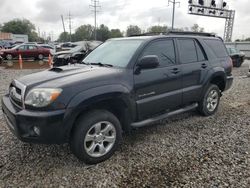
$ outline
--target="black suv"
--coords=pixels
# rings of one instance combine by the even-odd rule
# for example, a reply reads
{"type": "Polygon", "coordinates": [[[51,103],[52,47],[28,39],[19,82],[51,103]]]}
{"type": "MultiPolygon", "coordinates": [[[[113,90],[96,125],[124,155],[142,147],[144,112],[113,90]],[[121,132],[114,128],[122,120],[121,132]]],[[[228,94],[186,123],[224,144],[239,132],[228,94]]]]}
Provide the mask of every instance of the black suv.
{"type": "Polygon", "coordinates": [[[172,33],[171,34],[152,36],[142,36],[113,39],[106,41],[87,56],[81,64],[70,65],[54,68],[26,76],[11,82],[9,89],[9,93],[2,98],[2,106],[4,115],[10,128],[19,139],[26,142],[57,144],[68,142],[74,154],[86,163],[93,164],[106,160],[114,153],[122,139],[122,132],[130,131],[131,129],[151,124],[170,116],[195,109],[205,116],[213,115],[217,110],[222,92],[230,88],[233,80],[232,73],[232,62],[221,39],[208,34],[172,33]]]}

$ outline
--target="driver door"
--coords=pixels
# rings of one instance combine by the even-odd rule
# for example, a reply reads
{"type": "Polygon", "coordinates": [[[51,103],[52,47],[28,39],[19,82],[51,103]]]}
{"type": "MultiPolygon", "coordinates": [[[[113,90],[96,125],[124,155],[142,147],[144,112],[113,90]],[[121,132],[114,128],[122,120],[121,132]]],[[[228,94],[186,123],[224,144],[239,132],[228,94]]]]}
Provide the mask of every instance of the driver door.
{"type": "Polygon", "coordinates": [[[19,53],[22,57],[23,58],[27,58],[27,45],[22,45],[18,48],[17,52],[17,56],[19,56],[19,53]]]}
{"type": "Polygon", "coordinates": [[[134,86],[136,98],[136,102],[139,120],[145,119],[151,116],[170,111],[179,107],[182,103],[182,91],[181,87],[182,79],[181,80],[182,73],[181,66],[177,63],[176,58],[176,53],[174,40],[170,39],[162,39],[160,40],[152,41],[143,51],[139,59],[142,57],[149,55],[157,55],[160,61],[160,64],[157,68],[141,70],[140,73],[134,74],[134,86]]]}

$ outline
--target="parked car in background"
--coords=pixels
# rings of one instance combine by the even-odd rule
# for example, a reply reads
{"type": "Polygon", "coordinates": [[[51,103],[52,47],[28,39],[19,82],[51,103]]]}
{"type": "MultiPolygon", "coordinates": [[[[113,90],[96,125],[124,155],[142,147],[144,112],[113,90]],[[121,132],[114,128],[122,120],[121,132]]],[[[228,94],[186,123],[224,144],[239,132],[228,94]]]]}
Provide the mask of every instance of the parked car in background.
{"type": "Polygon", "coordinates": [[[13,43],[9,41],[4,40],[0,40],[0,49],[8,49],[12,47],[13,43]]]}
{"type": "Polygon", "coordinates": [[[103,42],[97,41],[81,41],[79,42],[75,42],[74,45],[78,45],[76,47],[71,49],[72,50],[65,51],[61,51],[54,54],[53,61],[54,62],[53,65],[55,67],[66,65],[70,63],[72,64],[76,63],[80,63],[86,55],[102,43],[103,42]]]}
{"type": "Polygon", "coordinates": [[[67,51],[77,46],[78,45],[71,42],[65,42],[67,43],[62,43],[56,46],[56,51],[67,51]]]}
{"type": "Polygon", "coordinates": [[[232,47],[227,47],[227,50],[231,58],[232,58],[234,68],[235,67],[240,67],[244,61],[245,57],[245,54],[236,48],[232,47]]]}
{"type": "Polygon", "coordinates": [[[48,44],[40,44],[38,45],[44,48],[49,49],[51,54],[53,55],[57,52],[56,51],[55,47],[52,46],[48,44]]]}
{"type": "Polygon", "coordinates": [[[22,56],[22,58],[32,58],[42,60],[45,58],[43,57],[48,57],[50,53],[50,50],[37,45],[31,44],[22,44],[10,49],[1,50],[0,52],[0,56],[7,60],[11,60],[15,58],[19,58],[18,57],[20,53],[22,56]]]}

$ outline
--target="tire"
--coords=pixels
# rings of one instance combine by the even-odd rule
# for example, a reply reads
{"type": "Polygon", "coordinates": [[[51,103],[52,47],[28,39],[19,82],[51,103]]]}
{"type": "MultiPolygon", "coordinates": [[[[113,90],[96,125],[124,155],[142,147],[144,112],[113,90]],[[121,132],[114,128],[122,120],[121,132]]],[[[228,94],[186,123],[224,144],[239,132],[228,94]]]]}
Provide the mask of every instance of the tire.
{"type": "Polygon", "coordinates": [[[88,113],[82,117],[77,120],[71,136],[70,145],[71,150],[76,157],[87,164],[94,164],[99,163],[111,157],[120,145],[122,138],[122,131],[121,126],[119,121],[113,114],[108,111],[104,110],[95,110],[88,113]]]}
{"type": "Polygon", "coordinates": [[[43,54],[39,54],[38,56],[38,60],[43,60],[44,59],[44,55],[43,54]]]}
{"type": "Polygon", "coordinates": [[[242,63],[240,58],[237,58],[235,65],[235,67],[239,68],[240,66],[241,68],[242,63]]]}
{"type": "Polygon", "coordinates": [[[13,55],[11,54],[7,54],[6,57],[7,60],[12,60],[13,59],[13,55]]]}
{"type": "Polygon", "coordinates": [[[210,116],[214,114],[217,110],[220,102],[221,93],[220,90],[217,85],[211,84],[208,88],[204,95],[203,95],[202,99],[199,104],[198,109],[198,110],[202,115],[206,116],[210,116]]]}

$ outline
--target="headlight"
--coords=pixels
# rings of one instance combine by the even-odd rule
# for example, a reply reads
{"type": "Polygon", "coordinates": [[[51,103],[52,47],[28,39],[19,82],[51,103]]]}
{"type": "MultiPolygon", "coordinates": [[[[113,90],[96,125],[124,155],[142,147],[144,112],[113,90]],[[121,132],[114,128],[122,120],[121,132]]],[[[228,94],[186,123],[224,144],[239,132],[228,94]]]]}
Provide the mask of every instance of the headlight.
{"type": "Polygon", "coordinates": [[[46,88],[38,88],[36,89],[32,89],[27,95],[25,99],[25,104],[30,105],[34,107],[44,107],[48,105],[54,101],[55,101],[62,91],[62,89],[56,88],[58,89],[46,88]]]}

